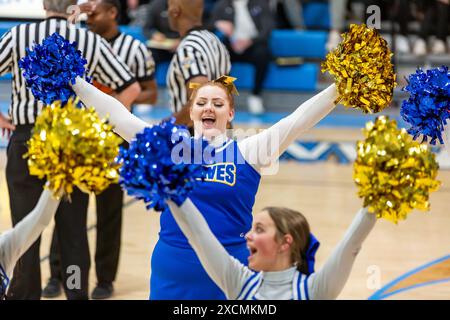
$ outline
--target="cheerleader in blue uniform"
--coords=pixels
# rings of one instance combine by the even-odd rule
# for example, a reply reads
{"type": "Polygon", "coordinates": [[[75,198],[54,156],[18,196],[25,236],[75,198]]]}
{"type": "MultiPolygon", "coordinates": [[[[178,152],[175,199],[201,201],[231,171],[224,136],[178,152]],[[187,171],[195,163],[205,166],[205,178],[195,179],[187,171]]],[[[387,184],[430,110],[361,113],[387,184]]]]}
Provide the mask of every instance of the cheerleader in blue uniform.
{"type": "Polygon", "coordinates": [[[30,214],[29,214],[12,229],[0,234],[0,301],[6,297],[6,291],[13,273],[14,267],[19,259],[40,236],[43,231],[52,220],[56,213],[60,201],[53,198],[49,190],[44,190],[37,204],[30,214]]]}
{"type": "MultiPolygon", "coordinates": [[[[230,83],[230,78],[223,77],[218,80],[199,85],[193,90],[190,101],[190,116],[194,123],[195,138],[204,136],[215,147],[216,159],[221,159],[211,166],[206,181],[194,189],[190,196],[191,200],[204,216],[214,235],[229,254],[245,265],[249,254],[244,235],[252,228],[252,210],[262,174],[285,151],[287,147],[334,109],[337,92],[334,84],[300,105],[294,112],[271,127],[259,133],[239,141],[228,139],[226,135],[227,123],[232,121],[234,116],[234,106],[233,93],[235,89],[230,83]]],[[[168,210],[161,214],[161,228],[158,241],[152,256],[150,291],[150,299],[225,299],[223,292],[208,276],[195,253],[168,210]]],[[[78,77],[73,89],[85,105],[95,107],[101,117],[108,116],[117,133],[128,142],[138,133],[144,130],[149,124],[132,115],[121,103],[112,97],[103,93],[82,79],[78,77]]]]}
{"type": "Polygon", "coordinates": [[[314,254],[319,244],[310,233],[310,227],[304,216],[299,212],[285,208],[271,207],[265,209],[255,216],[252,229],[246,235],[247,245],[250,252],[248,259],[248,267],[228,253],[211,231],[205,219],[189,198],[179,207],[171,201],[168,202],[172,214],[198,256],[206,271],[214,282],[221,288],[229,300],[303,300],[336,299],[347,281],[356,257],[361,248],[363,242],[376,223],[376,214],[371,213],[365,208],[358,212],[346,234],[323,266],[318,272],[314,273],[314,254]],[[309,248],[315,249],[309,253],[309,248]]]}

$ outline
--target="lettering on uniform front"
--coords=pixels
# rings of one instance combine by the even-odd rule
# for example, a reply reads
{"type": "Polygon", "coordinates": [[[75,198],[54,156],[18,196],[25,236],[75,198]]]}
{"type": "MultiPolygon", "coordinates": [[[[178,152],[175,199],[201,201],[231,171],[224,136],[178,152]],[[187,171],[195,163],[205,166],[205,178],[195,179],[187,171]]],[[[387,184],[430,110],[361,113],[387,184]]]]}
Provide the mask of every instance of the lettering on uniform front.
{"type": "Polygon", "coordinates": [[[206,176],[205,181],[212,182],[222,183],[230,186],[234,186],[236,181],[236,165],[230,162],[228,163],[217,163],[212,165],[208,165],[208,171],[206,176]]]}

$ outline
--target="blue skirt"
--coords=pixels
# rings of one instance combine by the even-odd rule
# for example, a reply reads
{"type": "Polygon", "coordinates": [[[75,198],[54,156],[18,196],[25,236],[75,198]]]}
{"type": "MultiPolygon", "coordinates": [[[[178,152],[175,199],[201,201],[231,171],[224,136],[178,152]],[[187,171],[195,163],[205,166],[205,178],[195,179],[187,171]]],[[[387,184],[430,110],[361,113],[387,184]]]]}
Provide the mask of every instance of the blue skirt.
{"type": "MultiPolygon", "coordinates": [[[[156,245],[152,255],[151,265],[152,269],[150,283],[150,300],[227,300],[221,289],[212,281],[202,266],[197,256],[192,248],[183,248],[171,246],[163,240],[159,239],[156,245]]],[[[226,247],[227,252],[247,266],[249,253],[245,242],[242,244],[234,246],[226,247]]]]}

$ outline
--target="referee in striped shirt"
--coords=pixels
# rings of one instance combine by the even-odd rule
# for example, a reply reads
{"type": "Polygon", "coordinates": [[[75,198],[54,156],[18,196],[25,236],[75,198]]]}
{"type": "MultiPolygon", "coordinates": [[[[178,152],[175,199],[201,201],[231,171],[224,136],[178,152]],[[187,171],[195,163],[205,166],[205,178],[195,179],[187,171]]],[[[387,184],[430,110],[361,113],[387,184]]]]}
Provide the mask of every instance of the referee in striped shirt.
{"type": "Polygon", "coordinates": [[[129,35],[120,32],[118,22],[122,12],[119,0],[91,0],[87,3],[91,6],[88,15],[87,24],[90,30],[100,35],[109,42],[115,53],[127,64],[139,83],[142,91],[133,103],[136,104],[155,104],[157,100],[157,85],[155,79],[155,62],[150,52],[145,44],[129,35]]]}
{"type": "MultiPolygon", "coordinates": [[[[116,0],[92,0],[79,7],[82,11],[88,13],[87,24],[90,30],[100,35],[110,43],[114,51],[128,66],[139,83],[142,91],[133,103],[155,104],[157,99],[157,86],[154,78],[155,64],[151,54],[145,44],[129,35],[120,32],[117,22],[121,11],[120,1],[116,0]]],[[[97,226],[95,265],[97,280],[97,284],[90,297],[94,299],[106,299],[111,297],[114,291],[113,284],[117,274],[120,252],[121,238],[122,213],[124,193],[119,184],[113,184],[100,194],[96,196],[97,226]]],[[[51,298],[60,295],[60,272],[59,251],[56,233],[54,233],[50,255],[50,263],[51,277],[43,291],[43,296],[51,298]]],[[[111,89],[100,84],[94,83],[99,89],[109,94],[113,93],[111,89]]],[[[123,147],[128,147],[126,141],[123,147]]]]}
{"type": "Polygon", "coordinates": [[[224,45],[214,34],[202,27],[203,4],[203,0],[168,0],[168,11],[170,28],[179,33],[182,38],[180,43],[172,59],[167,76],[167,84],[171,98],[171,106],[178,123],[192,127],[192,122],[189,115],[189,106],[187,106],[190,91],[189,88],[189,82],[203,83],[216,79],[221,76],[229,74],[231,67],[230,56],[228,51],[224,45]]]}
{"type": "MultiPolygon", "coordinates": [[[[126,105],[131,105],[140,92],[139,85],[127,66],[117,59],[108,43],[98,35],[86,30],[78,29],[66,21],[68,6],[76,4],[77,0],[43,0],[47,18],[43,22],[18,25],[3,35],[0,41],[0,76],[12,72],[12,99],[9,114],[10,119],[0,114],[0,128],[12,131],[7,151],[7,159],[6,175],[9,193],[13,226],[24,218],[35,206],[42,191],[44,182],[29,174],[27,163],[23,156],[27,151],[26,143],[30,138],[33,125],[43,105],[34,99],[33,95],[26,87],[18,62],[26,53],[25,49],[33,46],[34,42],[42,43],[43,39],[56,32],[70,41],[76,41],[79,48],[88,62],[87,68],[89,76],[118,92],[116,97],[126,105]]],[[[73,201],[61,203],[55,218],[59,242],[65,292],[68,299],[88,299],[88,279],[90,260],[86,229],[88,195],[76,189],[71,197],[73,201]]],[[[39,247],[40,239],[24,255],[16,267],[8,294],[8,299],[41,299],[41,281],[39,247]]]]}

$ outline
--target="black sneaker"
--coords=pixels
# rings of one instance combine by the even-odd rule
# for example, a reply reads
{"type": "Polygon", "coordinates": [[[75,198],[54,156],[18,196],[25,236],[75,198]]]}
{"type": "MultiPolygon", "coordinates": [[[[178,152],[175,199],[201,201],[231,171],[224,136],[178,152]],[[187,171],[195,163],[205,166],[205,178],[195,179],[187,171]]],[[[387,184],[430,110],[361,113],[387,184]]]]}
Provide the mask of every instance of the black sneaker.
{"type": "Polygon", "coordinates": [[[93,299],[98,300],[111,298],[113,294],[114,290],[112,283],[103,283],[101,284],[97,284],[97,285],[92,292],[91,297],[93,299]]]}
{"type": "Polygon", "coordinates": [[[47,283],[45,287],[42,291],[42,296],[46,298],[55,298],[61,295],[62,293],[62,285],[60,280],[56,278],[50,278],[47,283]]]}

